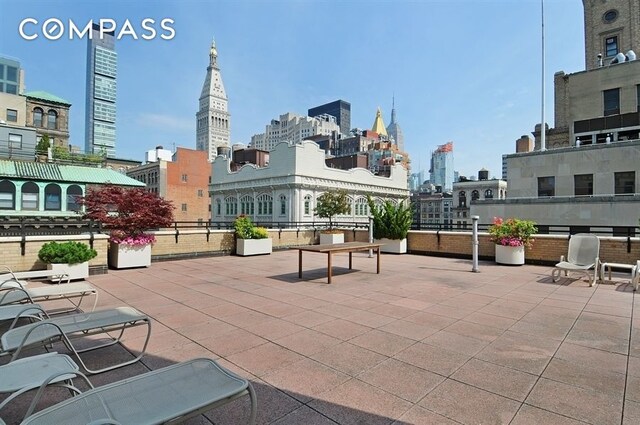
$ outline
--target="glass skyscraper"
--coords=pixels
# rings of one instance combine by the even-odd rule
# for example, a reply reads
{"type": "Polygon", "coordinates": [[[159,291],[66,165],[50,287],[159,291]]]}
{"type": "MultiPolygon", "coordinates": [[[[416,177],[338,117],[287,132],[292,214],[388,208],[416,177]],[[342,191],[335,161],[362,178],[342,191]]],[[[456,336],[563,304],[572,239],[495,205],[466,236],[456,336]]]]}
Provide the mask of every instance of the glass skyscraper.
{"type": "Polygon", "coordinates": [[[440,146],[432,153],[431,158],[430,179],[430,183],[436,186],[440,186],[443,192],[452,190],[454,181],[453,147],[453,142],[449,142],[440,146]]]}
{"type": "Polygon", "coordinates": [[[100,154],[105,153],[109,157],[115,157],[116,127],[116,94],[117,54],[115,50],[115,35],[113,31],[103,33],[101,37],[99,24],[93,24],[92,31],[92,37],[88,39],[87,52],[86,108],[85,133],[85,153],[90,154],[100,154]]]}

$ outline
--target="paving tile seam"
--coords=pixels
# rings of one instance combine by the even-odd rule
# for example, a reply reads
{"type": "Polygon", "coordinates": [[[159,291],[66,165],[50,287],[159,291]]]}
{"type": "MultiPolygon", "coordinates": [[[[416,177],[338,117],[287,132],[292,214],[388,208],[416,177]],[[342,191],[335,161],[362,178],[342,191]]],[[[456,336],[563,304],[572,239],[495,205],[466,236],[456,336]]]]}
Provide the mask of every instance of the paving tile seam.
{"type": "Polygon", "coordinates": [[[626,397],[629,378],[629,364],[631,355],[631,351],[633,328],[634,313],[635,309],[636,293],[635,289],[632,293],[631,314],[630,321],[631,325],[629,329],[629,336],[627,352],[627,360],[625,374],[625,381],[623,393],[622,406],[621,425],[625,424],[624,423],[626,402],[626,397]]]}
{"type": "MultiPolygon", "coordinates": [[[[527,402],[532,392],[536,387],[542,378],[542,377],[549,366],[551,362],[556,356],[560,348],[566,341],[566,339],[573,329],[578,321],[584,310],[597,291],[597,287],[591,294],[587,301],[584,305],[577,316],[574,320],[571,326],[568,331],[562,339],[562,340],[548,360],[540,373],[537,377],[535,382],[524,398],[524,402],[520,406],[513,417],[515,418],[521,410],[523,405],[527,402]]],[[[580,388],[579,386],[562,382],[562,383],[580,388]]],[[[623,412],[624,410],[624,399],[623,401],[623,412]]],[[[561,382],[555,380],[549,379],[556,382],[561,382]]],[[[557,291],[559,288],[552,292],[552,293],[557,291]]],[[[628,365],[626,373],[628,374],[628,365]]],[[[573,419],[579,420],[579,419],[571,417],[573,419]]],[[[560,415],[569,417],[568,415],[560,415]]],[[[547,409],[541,408],[544,410],[549,410],[547,409]]],[[[555,412],[551,413],[560,414],[555,412]]],[[[545,301],[546,299],[549,297],[545,297],[545,301]]],[[[533,406],[539,408],[541,407],[535,406],[533,406]]]]}

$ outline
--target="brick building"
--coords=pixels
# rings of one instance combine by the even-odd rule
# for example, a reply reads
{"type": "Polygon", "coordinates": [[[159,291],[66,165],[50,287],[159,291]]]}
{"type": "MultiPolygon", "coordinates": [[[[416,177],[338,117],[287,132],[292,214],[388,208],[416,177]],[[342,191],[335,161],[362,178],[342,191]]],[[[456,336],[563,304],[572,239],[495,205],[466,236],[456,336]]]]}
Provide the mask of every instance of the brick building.
{"type": "Polygon", "coordinates": [[[211,174],[211,165],[208,161],[208,152],[179,147],[172,156],[171,161],[161,159],[154,162],[150,162],[127,170],[127,175],[142,182],[147,184],[147,190],[154,192],[165,199],[172,201],[175,207],[174,215],[176,221],[186,221],[202,223],[208,221],[210,216],[210,203],[208,192],[211,174]]]}

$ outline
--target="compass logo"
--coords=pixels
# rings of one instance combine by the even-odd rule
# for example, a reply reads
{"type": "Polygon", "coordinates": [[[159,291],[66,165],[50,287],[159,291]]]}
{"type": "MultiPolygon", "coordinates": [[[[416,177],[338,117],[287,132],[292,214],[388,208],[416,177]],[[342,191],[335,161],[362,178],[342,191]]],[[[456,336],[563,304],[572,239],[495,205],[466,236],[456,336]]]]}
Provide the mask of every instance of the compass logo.
{"type": "Polygon", "coordinates": [[[140,39],[149,41],[159,37],[164,40],[172,40],[176,34],[174,27],[175,21],[171,18],[164,18],[158,21],[153,18],[145,18],[135,25],[127,18],[120,26],[114,19],[103,18],[96,21],[90,20],[83,25],[79,25],[71,19],[65,22],[57,18],[49,18],[40,23],[37,19],[29,17],[22,20],[19,25],[18,30],[21,37],[26,40],[34,40],[42,36],[49,40],[58,40],[64,37],[70,40],[86,38],[93,39],[96,35],[101,39],[107,35],[114,35],[117,40],[127,37],[136,40],[140,39]],[[97,34],[92,29],[96,30],[97,34]]]}

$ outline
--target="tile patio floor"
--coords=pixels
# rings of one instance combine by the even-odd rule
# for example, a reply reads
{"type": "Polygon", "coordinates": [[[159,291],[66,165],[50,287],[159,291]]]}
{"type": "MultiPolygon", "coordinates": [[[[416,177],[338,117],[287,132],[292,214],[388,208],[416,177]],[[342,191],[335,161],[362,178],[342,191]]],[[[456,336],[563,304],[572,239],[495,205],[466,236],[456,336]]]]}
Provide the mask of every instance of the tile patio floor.
{"type": "MultiPolygon", "coordinates": [[[[550,268],[537,266],[509,267],[480,262],[480,273],[470,273],[471,261],[410,255],[382,257],[382,274],[375,275],[375,259],[354,253],[354,271],[347,270],[348,255],[334,256],[334,284],[326,285],[326,255],[304,253],[304,281],[297,278],[297,250],[256,257],[218,257],[155,263],[147,269],[115,271],[88,279],[100,289],[100,308],[129,304],[153,317],[151,343],[141,363],[90,377],[96,386],[179,361],[204,356],[219,359],[220,363],[251,380],[257,392],[259,408],[258,423],[283,425],[368,424],[640,424],[640,320],[634,312],[640,304],[625,275],[614,276],[615,282],[589,288],[585,280],[550,282],[550,268]]],[[[188,422],[192,424],[243,424],[249,402],[241,400],[188,422]]],[[[8,424],[17,421],[27,399],[1,412],[8,424]]],[[[96,352],[95,361],[132,355],[116,347],[96,352]]],[[[135,331],[126,341],[134,348],[143,336],[135,331]]],[[[45,405],[67,396],[52,392],[45,405]]]]}

